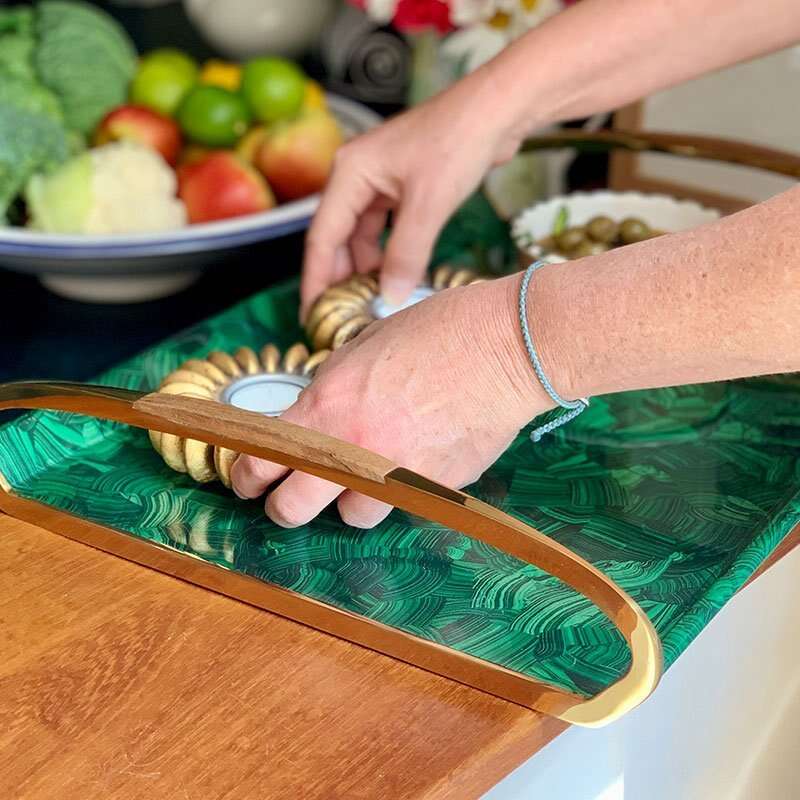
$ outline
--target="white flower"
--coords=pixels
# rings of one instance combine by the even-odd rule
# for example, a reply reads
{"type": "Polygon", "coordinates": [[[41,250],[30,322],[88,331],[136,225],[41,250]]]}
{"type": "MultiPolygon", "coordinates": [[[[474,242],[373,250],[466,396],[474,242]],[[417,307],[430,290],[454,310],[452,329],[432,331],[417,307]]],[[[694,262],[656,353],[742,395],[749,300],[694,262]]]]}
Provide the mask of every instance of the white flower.
{"type": "Polygon", "coordinates": [[[472,71],[495,56],[509,43],[562,9],[562,0],[452,0],[451,16],[455,24],[462,27],[446,39],[443,45],[443,51],[446,56],[463,62],[467,72],[472,71]]]}
{"type": "Polygon", "coordinates": [[[366,6],[366,10],[369,16],[375,20],[384,24],[390,23],[394,17],[398,0],[367,0],[366,6]]]}
{"type": "Polygon", "coordinates": [[[498,9],[498,0],[451,0],[451,18],[455,27],[461,27],[474,24],[480,22],[486,21],[494,15],[498,9]]]}
{"type": "Polygon", "coordinates": [[[479,22],[479,24],[471,25],[448,36],[441,47],[444,56],[463,63],[465,72],[471,72],[499,54],[507,44],[509,40],[505,32],[479,22]]]}

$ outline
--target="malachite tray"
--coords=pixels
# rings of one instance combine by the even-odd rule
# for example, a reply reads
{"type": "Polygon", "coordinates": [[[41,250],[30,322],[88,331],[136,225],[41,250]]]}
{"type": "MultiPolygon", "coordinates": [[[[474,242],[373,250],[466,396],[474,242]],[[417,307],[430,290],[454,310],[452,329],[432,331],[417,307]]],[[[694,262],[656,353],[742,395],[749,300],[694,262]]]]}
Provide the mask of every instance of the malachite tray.
{"type": "MultiPolygon", "coordinates": [[[[332,509],[304,528],[284,530],[266,520],[261,502],[241,502],[219,484],[200,485],[168,468],[151,446],[145,430],[77,414],[39,410],[0,427],[0,496],[53,509],[44,521],[53,529],[71,536],[66,519],[83,520],[94,533],[73,537],[308,623],[513,700],[570,719],[538,694],[513,691],[498,676],[519,676],[579,701],[605,693],[631,672],[631,652],[620,631],[626,609],[610,616],[556,577],[484,541],[398,509],[379,527],[366,532],[345,526],[332,509]],[[308,608],[339,616],[337,625],[316,622],[308,608]],[[390,643],[399,639],[426,647],[401,649],[390,643]]],[[[533,446],[524,430],[500,460],[466,492],[530,525],[587,562],[633,599],[659,637],[668,668],[800,520],[800,381],[792,376],[659,390],[598,398],[577,421],[533,446]]],[[[270,341],[284,349],[303,335],[296,322],[297,290],[294,283],[274,287],[102,375],[100,384],[148,392],[181,363],[215,349],[258,348],[270,341]]]]}

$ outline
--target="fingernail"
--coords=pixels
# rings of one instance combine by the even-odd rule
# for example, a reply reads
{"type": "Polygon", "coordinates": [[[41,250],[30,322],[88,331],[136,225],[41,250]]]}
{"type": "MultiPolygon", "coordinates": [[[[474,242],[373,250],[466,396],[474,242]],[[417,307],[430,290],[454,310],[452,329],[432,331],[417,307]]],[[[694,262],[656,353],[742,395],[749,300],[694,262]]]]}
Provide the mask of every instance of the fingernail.
{"type": "Polygon", "coordinates": [[[392,306],[400,306],[409,296],[414,288],[414,284],[402,279],[396,278],[392,276],[386,275],[381,277],[381,296],[386,303],[392,306]]]}
{"type": "Polygon", "coordinates": [[[277,513],[271,500],[271,495],[269,495],[265,502],[265,514],[272,522],[280,527],[290,529],[296,526],[291,525],[277,513]]]}

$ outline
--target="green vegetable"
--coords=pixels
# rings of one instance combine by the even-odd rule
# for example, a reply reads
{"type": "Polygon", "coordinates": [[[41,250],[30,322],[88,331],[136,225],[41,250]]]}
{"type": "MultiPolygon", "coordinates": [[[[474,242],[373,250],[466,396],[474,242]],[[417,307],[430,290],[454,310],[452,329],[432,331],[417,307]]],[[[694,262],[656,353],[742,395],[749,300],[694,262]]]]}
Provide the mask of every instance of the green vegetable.
{"type": "Polygon", "coordinates": [[[48,170],[65,160],[69,156],[70,146],[68,135],[60,122],[48,114],[35,112],[31,110],[0,102],[0,223],[9,205],[34,173],[48,170]]]}
{"type": "Polygon", "coordinates": [[[0,225],[4,219],[10,204],[34,174],[45,174],[85,147],[85,137],[92,133],[97,123],[110,109],[125,102],[128,85],[136,67],[136,53],[125,31],[106,13],[89,4],[67,0],[44,0],[36,6],[16,6],[0,9],[0,225]]]}
{"type": "Polygon", "coordinates": [[[92,187],[93,165],[90,153],[84,153],[71,159],[54,172],[47,176],[37,175],[32,178],[26,189],[26,198],[30,215],[30,227],[56,233],[77,233],[81,232],[92,205],[92,187]]]}
{"type": "Polygon", "coordinates": [[[41,82],[59,97],[67,126],[88,136],[105,114],[112,108],[125,102],[128,87],[136,68],[136,53],[126,33],[110,16],[88,4],[66,0],[43,0],[36,8],[35,26],[37,41],[33,59],[37,74],[41,82]]]}
{"type": "Polygon", "coordinates": [[[63,118],[60,105],[55,95],[43,86],[32,79],[8,72],[4,66],[0,63],[0,108],[10,106],[36,114],[43,114],[62,124],[63,118]]]}
{"type": "Polygon", "coordinates": [[[6,74],[12,74],[17,77],[35,80],[35,73],[33,68],[32,57],[35,44],[33,16],[35,12],[29,7],[14,7],[0,11],[0,68],[6,74]]]}
{"type": "Polygon", "coordinates": [[[566,230],[569,222],[569,210],[567,206],[562,205],[557,212],[552,231],[552,236],[558,236],[566,230]]]}

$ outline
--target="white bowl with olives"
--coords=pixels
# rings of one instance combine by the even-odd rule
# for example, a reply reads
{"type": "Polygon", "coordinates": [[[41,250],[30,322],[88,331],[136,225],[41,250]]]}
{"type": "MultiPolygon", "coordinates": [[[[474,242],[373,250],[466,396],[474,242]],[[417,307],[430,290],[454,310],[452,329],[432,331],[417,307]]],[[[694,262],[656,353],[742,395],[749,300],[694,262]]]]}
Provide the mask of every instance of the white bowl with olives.
{"type": "Polygon", "coordinates": [[[720,212],[691,201],[683,201],[664,195],[648,195],[635,192],[598,191],[559,196],[537,204],[522,212],[512,223],[512,236],[524,260],[544,258],[554,261],[568,260],[598,254],[614,248],[646,240],[662,234],[690,229],[718,219],[720,212]]]}

